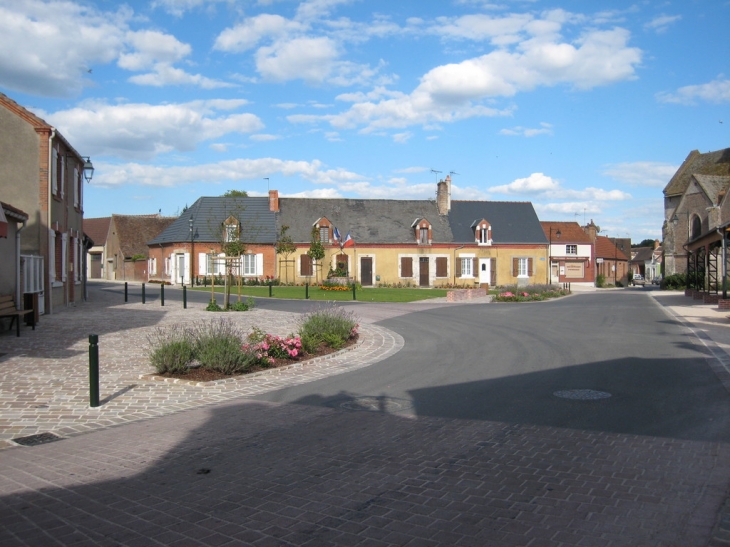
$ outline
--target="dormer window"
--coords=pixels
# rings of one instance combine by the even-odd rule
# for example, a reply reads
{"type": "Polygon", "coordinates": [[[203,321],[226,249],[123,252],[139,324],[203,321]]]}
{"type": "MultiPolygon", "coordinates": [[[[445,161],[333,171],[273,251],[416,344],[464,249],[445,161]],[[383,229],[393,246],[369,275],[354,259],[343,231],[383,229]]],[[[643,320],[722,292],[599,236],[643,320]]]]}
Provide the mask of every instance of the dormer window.
{"type": "Polygon", "coordinates": [[[318,230],[320,242],[324,245],[328,245],[332,242],[333,232],[332,226],[329,220],[323,217],[314,222],[314,227],[318,230]]]}
{"type": "Polygon", "coordinates": [[[471,226],[474,231],[475,238],[475,242],[480,245],[492,245],[492,237],[491,226],[487,220],[483,219],[478,221],[474,221],[471,226]]]}
{"type": "Polygon", "coordinates": [[[224,240],[226,243],[238,241],[240,232],[238,220],[235,217],[231,216],[224,222],[224,240]]]}
{"type": "Polygon", "coordinates": [[[412,226],[417,244],[420,245],[430,245],[432,241],[432,227],[430,223],[427,219],[417,219],[413,222],[412,226]]]}

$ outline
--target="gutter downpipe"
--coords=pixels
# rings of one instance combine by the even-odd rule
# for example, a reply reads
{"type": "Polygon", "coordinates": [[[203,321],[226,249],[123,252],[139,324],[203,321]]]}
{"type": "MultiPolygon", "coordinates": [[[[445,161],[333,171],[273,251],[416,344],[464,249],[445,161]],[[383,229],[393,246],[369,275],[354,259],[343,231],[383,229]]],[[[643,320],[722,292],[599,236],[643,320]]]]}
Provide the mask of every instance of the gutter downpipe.
{"type": "Polygon", "coordinates": [[[722,296],[723,300],[727,299],[727,241],[725,235],[722,230],[718,228],[716,232],[720,235],[722,243],[722,296]]]}
{"type": "Polygon", "coordinates": [[[21,228],[16,228],[16,292],[15,299],[16,307],[19,305],[21,296],[20,289],[21,284],[20,273],[21,250],[20,233],[26,226],[26,220],[23,220],[21,228]]]}
{"type": "MultiPolygon", "coordinates": [[[[50,249],[50,231],[52,227],[52,177],[53,173],[52,164],[52,159],[53,143],[56,133],[56,129],[52,127],[49,139],[48,161],[47,168],[48,178],[47,182],[48,200],[47,230],[45,235],[47,239],[47,258],[51,259],[49,251],[50,249]]],[[[48,314],[53,314],[53,300],[52,285],[53,281],[50,276],[50,264],[45,265],[47,280],[47,293],[46,297],[48,302],[48,314]]],[[[56,260],[54,255],[53,260],[56,260]]]]}

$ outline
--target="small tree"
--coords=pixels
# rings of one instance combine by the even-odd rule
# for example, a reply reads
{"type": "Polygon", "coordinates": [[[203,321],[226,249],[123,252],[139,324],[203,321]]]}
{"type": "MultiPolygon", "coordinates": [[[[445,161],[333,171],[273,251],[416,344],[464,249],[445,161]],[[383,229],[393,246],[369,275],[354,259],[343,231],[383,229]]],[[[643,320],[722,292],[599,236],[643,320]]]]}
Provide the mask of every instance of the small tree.
{"type": "Polygon", "coordinates": [[[248,197],[248,193],[246,191],[238,190],[233,190],[233,189],[225,192],[223,196],[224,197],[228,198],[229,197],[248,197]]]}
{"type": "MultiPolygon", "coordinates": [[[[325,254],[325,250],[320,238],[319,231],[316,226],[312,228],[310,249],[308,250],[307,255],[312,259],[313,263],[316,263],[321,269],[321,265],[320,261],[324,258],[325,254]]],[[[316,274],[316,280],[319,281],[319,276],[320,275],[316,274]]]]}
{"type": "Polygon", "coordinates": [[[277,255],[284,254],[284,261],[287,265],[286,272],[286,280],[288,283],[288,270],[289,256],[296,251],[296,246],[293,242],[292,238],[287,233],[290,226],[283,225],[282,227],[275,246],[275,251],[277,255]]]}

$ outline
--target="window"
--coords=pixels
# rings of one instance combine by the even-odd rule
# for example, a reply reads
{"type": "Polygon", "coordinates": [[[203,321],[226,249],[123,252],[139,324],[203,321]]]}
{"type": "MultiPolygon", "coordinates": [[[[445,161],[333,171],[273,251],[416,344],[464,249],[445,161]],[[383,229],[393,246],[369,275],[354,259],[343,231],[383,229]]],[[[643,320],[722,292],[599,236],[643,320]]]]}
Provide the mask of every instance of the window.
{"type": "Polygon", "coordinates": [[[489,243],[489,229],[487,228],[480,228],[478,232],[478,242],[482,244],[486,244],[489,243]]]}
{"type": "Polygon", "coordinates": [[[328,244],[329,242],[329,227],[327,226],[321,226],[319,229],[320,238],[320,242],[324,244],[328,244]]]}
{"type": "Polygon", "coordinates": [[[421,227],[419,231],[419,244],[425,245],[428,244],[428,231],[429,231],[428,227],[421,227]]]}
{"type": "Polygon", "coordinates": [[[440,277],[442,278],[448,276],[448,259],[445,257],[436,257],[435,261],[436,263],[436,277],[440,277]]]}
{"type": "Polygon", "coordinates": [[[236,224],[225,224],[225,242],[233,242],[237,240],[238,232],[236,224]]]}
{"type": "Polygon", "coordinates": [[[252,276],[256,275],[256,254],[246,254],[242,256],[243,266],[243,276],[252,276]]]}
{"type": "Polygon", "coordinates": [[[157,274],[156,265],[156,258],[149,258],[148,261],[148,267],[149,275],[155,275],[157,274]]]}
{"type": "Polygon", "coordinates": [[[409,278],[413,277],[412,257],[401,257],[401,270],[400,277],[409,278]]]}
{"type": "Polygon", "coordinates": [[[513,258],[513,277],[531,277],[533,274],[533,258],[513,258]]]}
{"type": "Polygon", "coordinates": [[[577,245],[566,245],[566,254],[569,255],[577,255],[577,245]]]}
{"type": "Polygon", "coordinates": [[[692,219],[691,228],[691,238],[693,239],[697,238],[701,235],[702,231],[702,222],[699,216],[694,215],[692,219]]]}
{"type": "Polygon", "coordinates": [[[312,258],[306,254],[302,254],[300,257],[300,276],[313,276],[313,265],[312,258]]]}
{"type": "Polygon", "coordinates": [[[473,277],[473,258],[461,258],[461,277],[473,277]]]}

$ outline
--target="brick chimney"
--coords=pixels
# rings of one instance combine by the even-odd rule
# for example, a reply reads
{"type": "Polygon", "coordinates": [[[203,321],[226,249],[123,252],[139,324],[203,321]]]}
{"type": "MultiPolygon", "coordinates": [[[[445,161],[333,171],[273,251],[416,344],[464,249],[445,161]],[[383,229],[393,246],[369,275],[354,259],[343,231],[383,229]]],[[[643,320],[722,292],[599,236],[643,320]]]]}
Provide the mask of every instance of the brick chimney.
{"type": "Polygon", "coordinates": [[[451,179],[449,174],[445,179],[437,183],[437,207],[440,215],[446,215],[450,211],[451,203],[451,179]]]}
{"type": "Polygon", "coordinates": [[[590,223],[582,228],[585,232],[590,238],[592,242],[595,242],[599,228],[591,219],[590,223]]]}
{"type": "Polygon", "coordinates": [[[269,190],[269,203],[270,211],[275,212],[279,212],[279,199],[278,190],[269,190]]]}

